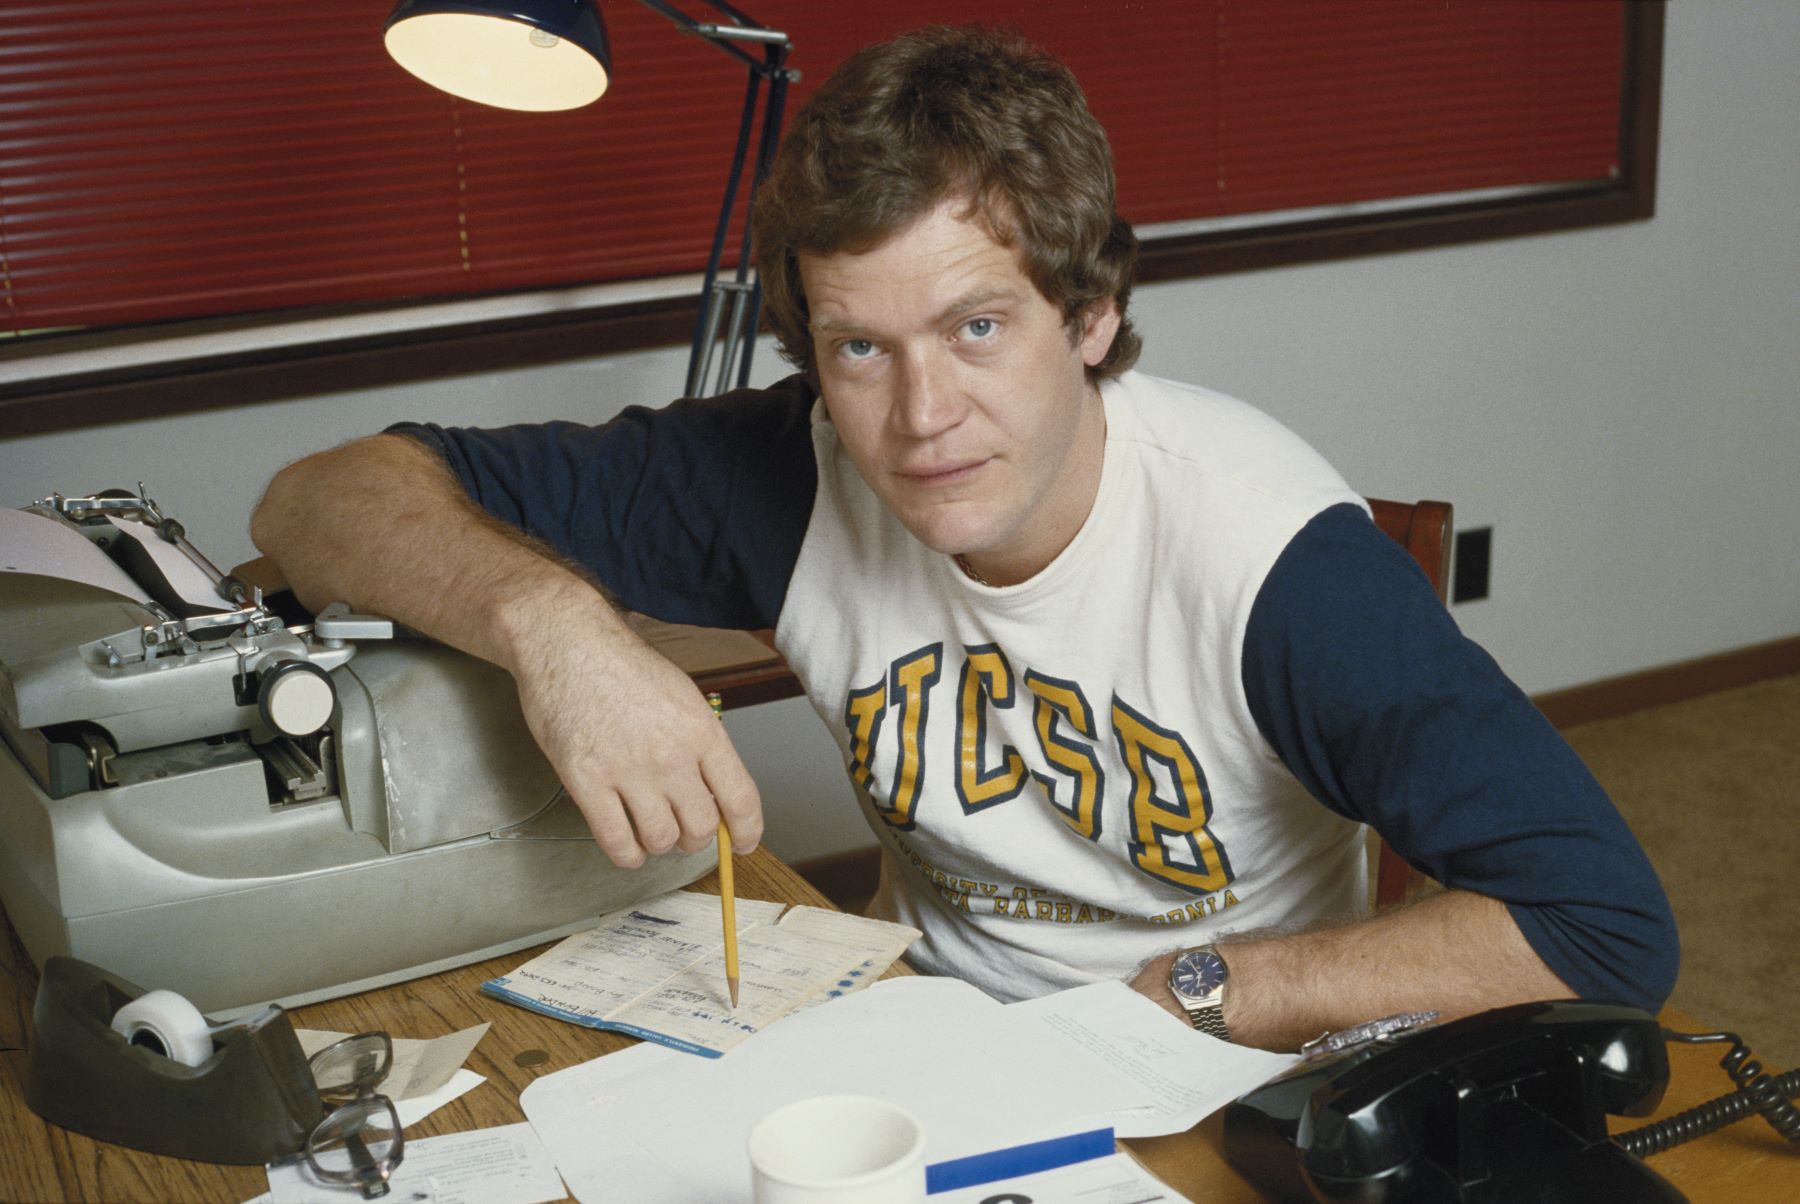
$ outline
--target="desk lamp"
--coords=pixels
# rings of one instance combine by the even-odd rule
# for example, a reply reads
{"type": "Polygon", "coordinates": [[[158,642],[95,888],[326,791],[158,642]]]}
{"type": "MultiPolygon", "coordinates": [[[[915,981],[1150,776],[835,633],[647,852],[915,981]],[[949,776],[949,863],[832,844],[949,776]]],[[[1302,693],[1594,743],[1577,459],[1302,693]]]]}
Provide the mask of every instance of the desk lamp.
{"type": "MultiPolygon", "coordinates": [[[[595,102],[607,88],[612,66],[611,48],[596,0],[399,0],[386,22],[383,40],[391,57],[412,75],[454,96],[501,108],[537,112],[569,109],[595,102]]],[[[704,0],[728,22],[700,22],[661,0],[639,0],[686,32],[715,44],[748,66],[748,80],[737,142],[706,270],[687,374],[685,394],[700,396],[747,384],[759,314],[760,290],[750,266],[751,198],[764,177],[777,147],[787,85],[799,75],[784,66],[791,45],[786,34],[766,28],[720,0],[704,0]],[[740,252],[734,278],[720,280],[719,269],[760,99],[764,113],[752,173],[751,196],[745,199],[740,252]],[[760,49],[760,56],[738,44],[760,49]]]]}

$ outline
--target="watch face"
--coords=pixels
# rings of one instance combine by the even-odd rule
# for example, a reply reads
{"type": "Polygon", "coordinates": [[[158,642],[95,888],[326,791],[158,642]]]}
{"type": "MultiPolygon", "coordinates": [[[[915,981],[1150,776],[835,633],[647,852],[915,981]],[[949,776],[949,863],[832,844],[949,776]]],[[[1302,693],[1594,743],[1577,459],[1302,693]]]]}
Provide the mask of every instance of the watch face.
{"type": "Polygon", "coordinates": [[[1170,979],[1172,987],[1180,994],[1191,997],[1205,997],[1221,987],[1226,979],[1225,963],[1217,954],[1210,950],[1188,950],[1179,955],[1173,965],[1170,979]]]}

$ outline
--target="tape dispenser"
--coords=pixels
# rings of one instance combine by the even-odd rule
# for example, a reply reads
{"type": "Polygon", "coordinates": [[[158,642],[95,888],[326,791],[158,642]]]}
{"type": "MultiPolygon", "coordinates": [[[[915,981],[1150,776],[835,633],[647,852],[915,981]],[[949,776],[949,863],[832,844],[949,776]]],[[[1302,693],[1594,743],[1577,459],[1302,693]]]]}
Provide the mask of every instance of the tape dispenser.
{"type": "Polygon", "coordinates": [[[102,1141],[174,1157],[228,1164],[264,1164],[299,1152],[325,1112],[310,1067],[285,1010],[274,1006],[234,1023],[214,1025],[173,991],[143,992],[85,961],[57,956],[46,959],[35,1003],[26,1092],[27,1104],[44,1120],[102,1141]]]}

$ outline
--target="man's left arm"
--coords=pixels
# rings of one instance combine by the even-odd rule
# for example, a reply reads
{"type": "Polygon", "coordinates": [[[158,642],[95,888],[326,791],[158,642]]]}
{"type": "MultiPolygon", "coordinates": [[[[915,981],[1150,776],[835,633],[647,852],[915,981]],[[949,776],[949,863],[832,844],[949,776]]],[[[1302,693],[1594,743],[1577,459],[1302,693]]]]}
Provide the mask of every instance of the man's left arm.
{"type": "MultiPolygon", "coordinates": [[[[1537,955],[1500,901],[1467,891],[1444,891],[1351,925],[1260,938],[1232,939],[1218,946],[1230,970],[1223,1014],[1234,1044],[1290,1051],[1322,1033],[1401,1012],[1434,1010],[1449,1018],[1518,1002],[1577,995],[1537,955]]],[[[1145,965],[1132,985],[1185,1021],[1189,1019],[1167,987],[1173,951],[1145,965]]]]}
{"type": "MultiPolygon", "coordinates": [[[[1286,1049],[1319,1033],[1400,1011],[1431,1010],[1458,1016],[1523,1000],[1576,996],[1656,1009],[1673,985],[1679,952],[1672,914],[1652,867],[1611,802],[1563,739],[1483,650],[1462,635],[1409,556],[1351,505],[1317,515],[1285,549],[1260,590],[1246,631],[1242,679],[1252,715],[1274,753],[1326,807],[1373,826],[1396,850],[1448,890],[1361,922],[1303,933],[1234,939],[1220,946],[1230,972],[1224,1015],[1236,1041],[1286,1049]]],[[[1135,985],[1173,1010],[1165,956],[1142,971],[1135,985]]]]}

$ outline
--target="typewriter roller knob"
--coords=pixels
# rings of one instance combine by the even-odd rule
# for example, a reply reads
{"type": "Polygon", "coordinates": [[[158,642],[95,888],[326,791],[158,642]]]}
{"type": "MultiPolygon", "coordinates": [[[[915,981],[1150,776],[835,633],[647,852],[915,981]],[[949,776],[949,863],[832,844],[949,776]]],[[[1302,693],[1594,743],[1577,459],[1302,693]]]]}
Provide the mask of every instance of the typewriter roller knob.
{"type": "Polygon", "coordinates": [[[270,728],[288,737],[300,737],[312,734],[325,726],[335,706],[335,689],[328,674],[317,666],[302,660],[282,660],[261,669],[258,675],[257,705],[260,715],[270,728]]]}

